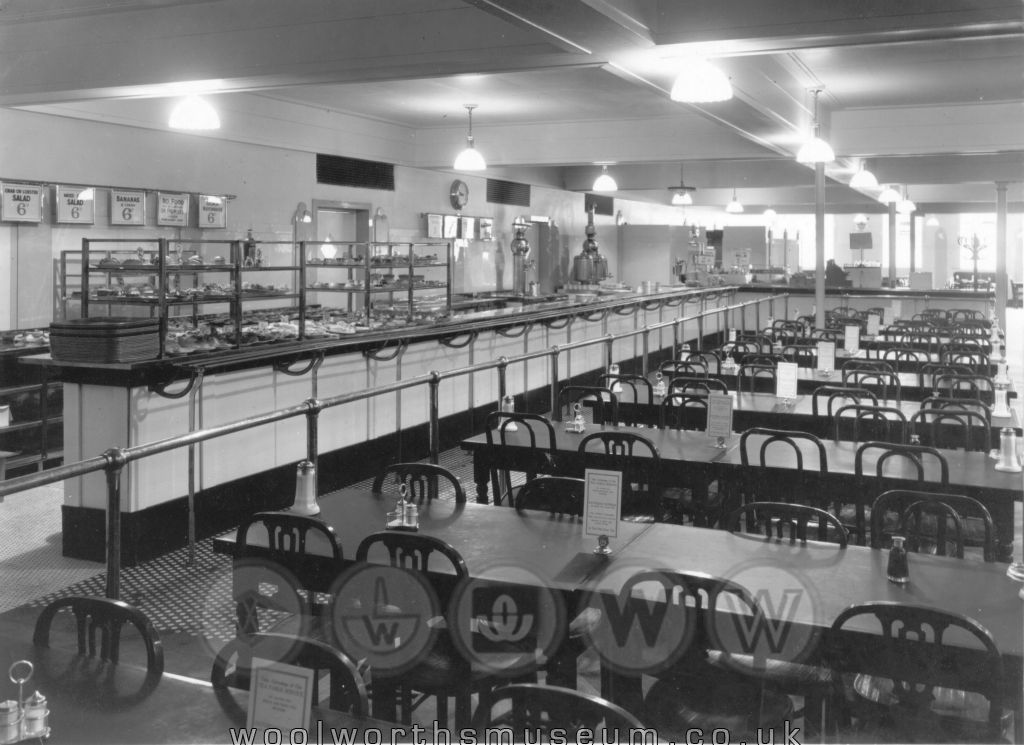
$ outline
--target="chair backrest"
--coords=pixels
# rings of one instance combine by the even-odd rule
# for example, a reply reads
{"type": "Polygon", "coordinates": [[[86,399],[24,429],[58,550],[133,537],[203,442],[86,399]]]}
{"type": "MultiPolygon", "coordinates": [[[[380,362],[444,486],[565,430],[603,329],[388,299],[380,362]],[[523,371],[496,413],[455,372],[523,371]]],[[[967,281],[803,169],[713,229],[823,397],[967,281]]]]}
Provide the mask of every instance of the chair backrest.
{"type": "Polygon", "coordinates": [[[1004,687],[1002,659],[990,632],[971,618],[930,607],[882,601],[850,606],[835,619],[830,633],[825,635],[824,657],[829,667],[840,674],[864,673],[893,681],[897,710],[890,715],[899,718],[901,709],[915,716],[926,714],[934,700],[934,688],[938,687],[981,693],[989,702],[985,741],[1001,741],[1004,687]],[[865,632],[872,637],[872,643],[864,644],[865,632]],[[965,647],[973,649],[965,655],[965,647]]]}
{"type": "Polygon", "coordinates": [[[407,490],[406,500],[422,504],[440,496],[442,485],[445,484],[452,489],[455,502],[461,504],[466,502],[466,495],[458,479],[448,470],[438,465],[426,463],[395,463],[387,466],[377,474],[372,485],[372,491],[378,494],[382,493],[387,479],[391,477],[396,485],[406,484],[407,490]]]}
{"type": "MultiPolygon", "coordinates": [[[[537,474],[551,472],[555,466],[557,449],[554,428],[551,422],[544,416],[522,412],[506,412],[496,411],[488,414],[485,424],[485,432],[488,445],[508,445],[511,441],[521,445],[525,444],[532,452],[528,455],[520,455],[517,461],[518,468],[512,470],[521,470],[527,474],[527,479],[532,478],[537,474]]],[[[494,469],[491,474],[494,503],[501,504],[506,496],[512,493],[512,477],[509,469],[494,469]]]]}
{"type": "MultiPolygon", "coordinates": [[[[216,655],[211,672],[211,683],[216,692],[231,688],[249,690],[251,685],[253,657],[330,673],[328,708],[361,716],[369,715],[368,696],[365,682],[355,663],[338,649],[318,640],[286,634],[268,633],[258,633],[236,638],[225,645],[216,655]]],[[[319,702],[320,674],[314,676],[313,700],[319,702]]]]}
{"type": "Polygon", "coordinates": [[[267,548],[260,547],[256,552],[268,554],[273,560],[285,556],[304,556],[310,553],[309,548],[314,544],[318,544],[320,548],[328,550],[336,561],[342,561],[342,548],[338,542],[334,528],[316,517],[284,512],[263,511],[255,513],[247,518],[240,524],[237,533],[236,557],[245,557],[254,552],[250,550],[250,533],[255,527],[262,528],[266,534],[267,548]]]}
{"type": "Polygon", "coordinates": [[[826,386],[818,386],[812,393],[812,412],[814,416],[818,416],[820,412],[818,401],[820,396],[827,396],[827,415],[831,418],[833,414],[833,406],[835,401],[852,401],[859,404],[869,401],[876,406],[879,398],[872,392],[864,388],[840,386],[826,386]]]}
{"type": "Polygon", "coordinates": [[[672,378],[677,376],[708,377],[708,368],[707,363],[703,360],[668,360],[661,363],[657,369],[667,377],[672,378]]]}
{"type": "Polygon", "coordinates": [[[721,373],[721,364],[722,358],[716,353],[711,350],[706,352],[692,352],[684,357],[684,361],[691,362],[701,361],[704,364],[709,374],[716,375],[721,373]]]}
{"type": "Polygon", "coordinates": [[[876,386],[881,390],[881,398],[886,399],[894,398],[897,402],[902,401],[902,386],[898,374],[881,370],[852,369],[843,371],[843,385],[851,384],[856,387],[861,387],[869,385],[876,386]]]}
{"type": "Polygon", "coordinates": [[[702,430],[706,428],[707,419],[708,399],[707,394],[696,394],[671,391],[663,400],[659,408],[659,427],[663,429],[668,428],[686,430],[702,430]]]}
{"type": "Polygon", "coordinates": [[[748,449],[748,439],[753,436],[765,436],[759,448],[756,464],[762,467],[772,465],[767,458],[769,447],[779,442],[792,449],[796,456],[797,470],[805,470],[803,452],[798,443],[801,441],[808,442],[816,448],[818,459],[817,470],[823,474],[828,470],[826,450],[821,440],[813,434],[797,431],[771,429],[758,427],[745,430],[741,435],[739,446],[742,465],[746,467],[752,463],[748,449]]]}
{"type": "Polygon", "coordinates": [[[829,512],[808,505],[778,502],[752,502],[733,511],[725,520],[725,529],[731,532],[763,533],[768,540],[788,537],[790,543],[806,544],[807,539],[835,543],[841,548],[846,548],[848,541],[847,532],[838,517],[829,512]]]}
{"type": "Polygon", "coordinates": [[[802,367],[815,367],[817,363],[817,347],[813,345],[801,344],[787,344],[782,347],[781,353],[788,361],[795,362],[802,367]]]}
{"type": "Polygon", "coordinates": [[[969,375],[974,373],[967,365],[944,363],[926,363],[920,366],[918,373],[918,379],[919,385],[923,388],[930,384],[941,375],[952,374],[956,375],[963,374],[969,375]]]}
{"type": "Polygon", "coordinates": [[[893,365],[886,361],[882,360],[869,360],[853,359],[844,361],[840,369],[845,378],[848,372],[864,371],[894,373],[895,371],[893,365]]]}
{"type": "MultiPolygon", "coordinates": [[[[961,447],[965,450],[978,450],[988,453],[992,448],[990,420],[977,411],[965,408],[947,406],[939,408],[921,408],[911,416],[909,424],[910,431],[920,436],[922,444],[940,448],[953,449],[961,447]]],[[[950,399],[952,403],[960,399],[950,399]]]]}
{"type": "Polygon", "coordinates": [[[40,647],[48,647],[51,627],[56,614],[63,609],[70,609],[76,622],[78,654],[93,657],[97,655],[96,637],[98,631],[100,638],[99,659],[117,664],[119,660],[121,631],[127,623],[138,631],[146,650],[147,678],[160,678],[164,668],[164,652],[160,636],[150,620],[141,610],[123,601],[91,596],[70,596],[52,601],[42,611],[35,624],[33,636],[33,644],[40,647]]]}
{"type": "MultiPolygon", "coordinates": [[[[872,441],[864,443],[858,447],[855,456],[855,475],[861,478],[864,474],[864,467],[865,455],[868,451],[879,449],[883,451],[876,461],[875,476],[879,478],[886,476],[885,465],[889,460],[896,459],[906,460],[914,467],[916,474],[916,480],[922,482],[926,481],[925,462],[926,457],[934,458],[940,467],[940,485],[948,485],[949,474],[948,463],[943,455],[934,448],[921,445],[900,444],[872,441]]],[[[905,478],[902,474],[899,478],[905,478]]]]}
{"type": "Polygon", "coordinates": [[[748,367],[756,365],[762,365],[774,368],[779,362],[792,362],[787,356],[781,353],[760,353],[756,354],[748,355],[744,358],[744,366],[748,367]]]}
{"type": "Polygon", "coordinates": [[[893,347],[883,351],[881,359],[887,362],[891,362],[897,371],[903,370],[916,371],[920,365],[930,362],[930,356],[926,351],[912,348],[900,347],[893,347]]]}
{"type": "Polygon", "coordinates": [[[546,511],[553,515],[582,516],[585,484],[584,479],[551,475],[537,477],[526,482],[516,494],[514,505],[517,510],[529,510],[546,511]]]}
{"type": "Polygon", "coordinates": [[[948,325],[948,310],[937,308],[930,308],[923,310],[912,317],[912,320],[919,320],[930,323],[933,325],[941,327],[948,325]]]}
{"type": "Polygon", "coordinates": [[[667,392],[692,393],[699,393],[705,395],[713,391],[725,393],[729,393],[728,387],[724,381],[716,378],[700,378],[685,376],[671,378],[668,383],[667,392]]]}
{"type": "Polygon", "coordinates": [[[599,385],[615,392],[614,388],[617,384],[624,394],[615,394],[622,400],[627,400],[640,404],[652,404],[654,401],[653,386],[645,376],[634,374],[602,374],[599,379],[599,385]]]}
{"type": "Polygon", "coordinates": [[[919,409],[941,409],[945,408],[964,409],[975,412],[982,416],[990,427],[991,426],[992,414],[992,407],[988,404],[977,399],[964,399],[930,396],[923,399],[920,403],[919,409]]]}
{"type": "Polygon", "coordinates": [[[736,341],[745,344],[751,344],[756,345],[756,349],[752,350],[752,353],[770,351],[772,344],[772,339],[765,334],[754,331],[745,331],[741,330],[737,332],[736,341]]]}
{"type": "Polygon", "coordinates": [[[986,396],[991,397],[996,389],[992,377],[976,374],[940,374],[933,379],[933,396],[945,396],[953,398],[964,397],[986,400],[986,396]]]}
{"type": "Polygon", "coordinates": [[[777,319],[773,321],[771,329],[774,335],[780,335],[792,338],[805,336],[805,328],[803,323],[798,320],[777,319]]]}
{"type": "MultiPolygon", "coordinates": [[[[592,416],[590,420],[594,423],[601,423],[605,421],[618,422],[618,398],[610,389],[597,386],[565,385],[560,389],[558,399],[558,410],[554,418],[557,422],[573,419],[572,404],[592,402],[592,416]]],[[[584,413],[589,407],[583,406],[584,413]]]]}
{"type": "Polygon", "coordinates": [[[383,549],[391,566],[421,573],[433,572],[439,563],[446,562],[457,580],[465,579],[468,575],[468,569],[462,556],[449,544],[435,537],[420,533],[393,531],[380,531],[366,536],[359,544],[356,554],[356,562],[367,562],[371,560],[371,551],[375,556],[380,553],[374,550],[378,547],[383,549]],[[436,557],[440,557],[434,564],[430,563],[436,557]]]}
{"type": "Polygon", "coordinates": [[[745,379],[749,380],[749,390],[752,394],[755,390],[755,380],[765,378],[771,381],[773,389],[777,379],[777,372],[774,365],[756,364],[742,364],[739,369],[737,387],[741,393],[743,390],[743,384],[745,379]]]}
{"type": "Polygon", "coordinates": [[[815,328],[810,331],[808,335],[810,339],[824,341],[831,341],[837,344],[843,340],[844,336],[843,331],[836,329],[825,328],[823,329],[815,328]]]}
{"type": "Polygon", "coordinates": [[[593,458],[598,467],[622,472],[622,516],[627,516],[644,514],[649,515],[657,512],[659,499],[658,488],[660,480],[660,455],[656,445],[648,438],[634,432],[606,430],[586,435],[579,443],[578,452],[584,459],[593,458]]]}
{"type": "Polygon", "coordinates": [[[965,495],[904,489],[885,491],[877,497],[871,506],[870,523],[870,546],[876,550],[890,547],[892,535],[904,535],[908,537],[907,549],[920,551],[921,541],[912,542],[905,531],[909,528],[914,528],[919,537],[933,535],[937,544],[945,546],[948,541],[948,523],[960,524],[960,559],[963,547],[978,546],[982,549],[982,557],[985,562],[996,562],[995,528],[993,519],[987,507],[976,499],[965,495]],[[934,514],[930,520],[917,520],[917,516],[927,516],[927,511],[915,505],[932,501],[943,506],[939,510],[949,510],[955,513],[952,520],[936,520],[934,514]],[[904,517],[909,511],[909,520],[905,525],[904,517]],[[924,525],[928,527],[928,532],[923,532],[924,525]],[[915,504],[914,512],[908,509],[915,504]]]}
{"type": "Polygon", "coordinates": [[[894,407],[872,405],[850,404],[839,407],[834,414],[834,438],[836,442],[842,440],[858,442],[865,440],[878,440],[886,442],[904,443],[906,440],[907,420],[902,410],[894,407]]]}
{"type": "Polygon", "coordinates": [[[538,741],[548,741],[553,730],[559,730],[558,736],[574,743],[580,730],[587,730],[591,733],[602,732],[607,741],[630,742],[632,732],[644,730],[644,725],[632,714],[615,704],[597,696],[562,687],[533,683],[517,683],[497,688],[484,697],[474,716],[474,727],[478,733],[511,730],[513,735],[510,741],[521,742],[532,737],[538,741]]]}
{"type": "Polygon", "coordinates": [[[949,319],[953,325],[959,325],[960,323],[969,321],[982,323],[987,326],[989,321],[985,318],[984,312],[976,309],[951,309],[946,312],[949,319]]]}

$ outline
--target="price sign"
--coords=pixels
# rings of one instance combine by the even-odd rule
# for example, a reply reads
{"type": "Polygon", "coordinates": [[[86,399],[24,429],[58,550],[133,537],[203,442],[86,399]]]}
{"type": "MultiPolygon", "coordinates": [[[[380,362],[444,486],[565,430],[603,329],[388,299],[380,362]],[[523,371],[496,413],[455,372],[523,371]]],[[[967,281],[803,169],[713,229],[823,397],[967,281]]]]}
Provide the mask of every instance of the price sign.
{"type": "Polygon", "coordinates": [[[226,210],[226,201],[222,196],[206,195],[199,195],[198,200],[198,228],[203,229],[225,228],[226,210]]]}
{"type": "Polygon", "coordinates": [[[160,192],[158,196],[157,225],[163,226],[188,227],[189,203],[190,198],[189,194],[166,193],[160,192]]]}
{"type": "Polygon", "coordinates": [[[94,224],[95,209],[95,190],[90,187],[77,187],[55,186],[55,197],[56,222],[72,224],[94,224]]]}
{"type": "Polygon", "coordinates": [[[7,222],[17,222],[40,223],[42,219],[42,204],[43,186],[34,184],[6,183],[2,183],[2,202],[0,202],[0,219],[7,222]]]}
{"type": "Polygon", "coordinates": [[[797,395],[798,379],[799,372],[798,367],[798,363],[784,362],[779,362],[776,367],[777,378],[776,385],[776,397],[785,400],[791,400],[796,399],[797,395]]]}
{"type": "Polygon", "coordinates": [[[844,326],[844,348],[851,357],[855,355],[859,352],[860,330],[860,326],[850,325],[844,326]]]}
{"type": "Polygon", "coordinates": [[[110,190],[110,221],[112,225],[130,225],[141,226],[145,225],[145,210],[146,193],[141,191],[110,190]]]}
{"type": "Polygon", "coordinates": [[[585,469],[584,517],[585,535],[616,537],[621,507],[621,494],[623,474],[621,472],[592,469],[585,469]]]}
{"type": "Polygon", "coordinates": [[[733,411],[734,401],[731,395],[719,392],[712,392],[708,394],[707,403],[706,435],[710,437],[725,438],[731,436],[733,429],[733,411]]]}
{"type": "Polygon", "coordinates": [[[819,341],[817,344],[817,368],[819,372],[826,373],[832,373],[835,368],[835,343],[830,341],[819,341]]]}

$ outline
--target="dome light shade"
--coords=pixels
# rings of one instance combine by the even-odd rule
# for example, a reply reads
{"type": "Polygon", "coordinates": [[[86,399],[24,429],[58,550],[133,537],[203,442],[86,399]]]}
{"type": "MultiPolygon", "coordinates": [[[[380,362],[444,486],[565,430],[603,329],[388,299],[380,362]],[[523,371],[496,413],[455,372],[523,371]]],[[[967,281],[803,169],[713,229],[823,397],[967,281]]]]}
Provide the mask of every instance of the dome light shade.
{"type": "Polygon", "coordinates": [[[801,146],[796,156],[797,162],[806,164],[829,163],[835,161],[835,153],[829,144],[820,137],[819,131],[820,127],[818,117],[818,97],[821,89],[812,89],[813,99],[813,136],[801,146]]]}
{"type": "Polygon", "coordinates": [[[198,96],[190,95],[181,100],[173,109],[169,119],[168,126],[174,129],[195,130],[212,130],[219,129],[221,125],[219,116],[211,104],[198,96]]]}
{"type": "Polygon", "coordinates": [[[469,122],[466,148],[459,153],[454,161],[453,168],[457,170],[470,171],[474,171],[485,170],[487,167],[485,159],[475,147],[474,140],[472,133],[472,110],[478,105],[474,104],[467,104],[463,106],[468,110],[469,122]]]}
{"type": "Polygon", "coordinates": [[[729,202],[725,208],[725,211],[729,213],[735,214],[744,213],[744,206],[738,201],[735,188],[734,191],[732,201],[729,202]]]}
{"type": "Polygon", "coordinates": [[[854,174],[849,183],[850,188],[860,189],[873,190],[880,188],[877,179],[873,173],[865,168],[862,163],[860,169],[854,174]]]}
{"type": "Polygon", "coordinates": [[[607,172],[607,166],[603,165],[601,174],[596,178],[592,188],[596,192],[603,192],[618,191],[617,181],[607,172]]]}
{"type": "Polygon", "coordinates": [[[777,213],[773,208],[768,208],[764,211],[763,215],[767,221],[772,222],[777,218],[777,213]]]}
{"type": "Polygon", "coordinates": [[[693,201],[692,197],[688,191],[675,191],[671,199],[671,204],[679,206],[685,206],[692,205],[693,201]]]}
{"type": "Polygon", "coordinates": [[[728,100],[733,97],[733,89],[727,76],[719,69],[704,59],[692,59],[685,62],[674,82],[670,94],[671,100],[687,103],[707,103],[728,100]]]}
{"type": "Polygon", "coordinates": [[[886,205],[894,203],[897,203],[902,200],[902,196],[899,191],[891,186],[886,186],[878,196],[878,201],[886,205]]]}

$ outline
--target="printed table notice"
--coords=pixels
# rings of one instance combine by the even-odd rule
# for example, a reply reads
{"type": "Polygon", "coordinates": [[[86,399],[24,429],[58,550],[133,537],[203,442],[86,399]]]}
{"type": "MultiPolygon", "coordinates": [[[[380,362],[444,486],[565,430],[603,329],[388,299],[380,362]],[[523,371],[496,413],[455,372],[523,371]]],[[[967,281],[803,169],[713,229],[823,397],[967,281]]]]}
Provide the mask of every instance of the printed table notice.
{"type": "Polygon", "coordinates": [[[731,395],[719,392],[710,392],[707,398],[706,434],[710,437],[719,437],[726,438],[732,435],[733,428],[733,408],[734,400],[731,395]]]}
{"type": "Polygon", "coordinates": [[[835,369],[835,342],[827,341],[819,341],[817,344],[817,369],[821,372],[832,373],[835,369]]]}
{"type": "Polygon", "coordinates": [[[877,314],[872,313],[867,315],[867,324],[866,333],[868,336],[875,337],[880,333],[881,317],[877,314]]]}
{"type": "Polygon", "coordinates": [[[798,375],[798,363],[792,362],[779,362],[776,367],[777,381],[776,396],[782,399],[789,400],[796,399],[797,395],[798,375]]]}
{"type": "Polygon", "coordinates": [[[297,729],[308,729],[311,717],[314,670],[253,657],[252,662],[252,679],[250,683],[250,690],[247,726],[262,731],[276,729],[287,732],[297,729]]]}
{"type": "Polygon", "coordinates": [[[622,472],[591,469],[585,469],[584,521],[585,535],[616,537],[621,508],[622,480],[623,476],[622,472]]]}
{"type": "Polygon", "coordinates": [[[170,226],[187,227],[189,212],[189,194],[158,193],[157,225],[164,226],[170,226]]]}
{"type": "Polygon", "coordinates": [[[860,332],[860,326],[852,325],[848,325],[844,327],[844,347],[848,354],[852,356],[856,354],[859,350],[860,332]]]}

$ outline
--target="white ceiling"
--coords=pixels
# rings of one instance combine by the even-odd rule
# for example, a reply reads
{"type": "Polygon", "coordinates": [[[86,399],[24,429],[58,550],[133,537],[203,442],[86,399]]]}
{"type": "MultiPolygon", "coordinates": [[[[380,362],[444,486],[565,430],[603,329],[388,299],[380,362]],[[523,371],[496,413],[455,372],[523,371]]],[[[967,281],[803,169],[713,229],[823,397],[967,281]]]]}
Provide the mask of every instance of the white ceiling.
{"type": "MultiPolygon", "coordinates": [[[[601,162],[611,161],[624,198],[666,202],[682,170],[698,204],[720,204],[738,187],[747,205],[806,212],[813,203],[813,176],[792,158],[810,129],[811,87],[823,87],[820,105],[821,128],[840,158],[827,172],[829,210],[871,210],[874,201],[843,186],[862,158],[881,180],[906,185],[921,209],[941,211],[995,203],[995,182],[1010,182],[1010,201],[1020,201],[1024,167],[1024,7],[1020,0],[686,0],[287,0],[0,0],[0,103],[112,121],[153,117],[146,126],[164,126],[135,100],[170,95],[174,84],[199,81],[219,92],[217,102],[231,110],[231,97],[279,102],[404,130],[416,144],[404,164],[446,169],[466,130],[465,103],[476,103],[473,132],[494,176],[530,175],[572,190],[588,190],[601,162]],[[706,53],[729,74],[738,95],[730,102],[694,106],[672,102],[667,93],[685,54],[706,53]]],[[[346,150],[341,137],[338,154],[366,157],[346,150]]]]}

